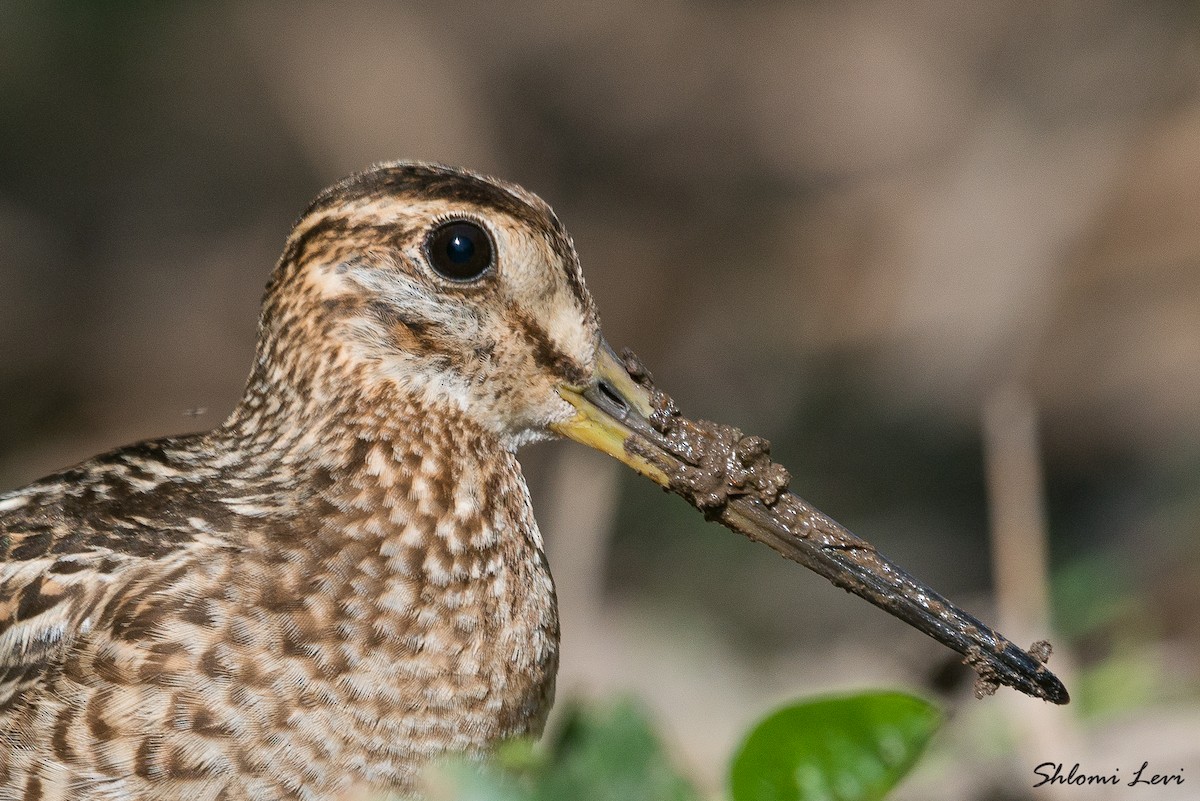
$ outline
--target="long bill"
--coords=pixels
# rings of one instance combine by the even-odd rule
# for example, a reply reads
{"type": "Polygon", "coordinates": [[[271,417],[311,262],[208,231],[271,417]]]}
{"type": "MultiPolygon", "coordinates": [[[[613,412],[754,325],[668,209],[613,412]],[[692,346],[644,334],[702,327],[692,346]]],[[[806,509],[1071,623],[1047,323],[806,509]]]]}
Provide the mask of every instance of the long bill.
{"type": "Polygon", "coordinates": [[[710,517],[820,574],[839,587],[856,594],[959,653],[978,673],[977,693],[990,692],[1002,684],[1059,705],[1069,702],[1069,694],[1059,679],[1044,666],[1045,656],[1025,651],[889,561],[870,544],[786,490],[787,473],[766,458],[765,442],[728,427],[690,421],[680,416],[668,398],[655,389],[638,363],[619,357],[604,342],[593,381],[585,386],[561,386],[558,393],[576,408],[576,416],[552,427],[557,433],[604,452],[688,500],[710,517]]]}

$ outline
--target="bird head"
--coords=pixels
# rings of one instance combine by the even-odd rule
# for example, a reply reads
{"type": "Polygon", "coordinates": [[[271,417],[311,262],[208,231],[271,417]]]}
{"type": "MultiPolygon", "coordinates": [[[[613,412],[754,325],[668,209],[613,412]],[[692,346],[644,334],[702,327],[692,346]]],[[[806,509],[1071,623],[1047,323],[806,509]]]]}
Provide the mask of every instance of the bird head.
{"type": "Polygon", "coordinates": [[[558,390],[590,383],[603,348],[595,306],[586,289],[572,242],[548,205],[520,187],[456,169],[423,163],[389,163],[352,176],[320,194],[296,224],[268,289],[260,338],[260,360],[289,376],[323,377],[306,383],[310,391],[335,392],[349,380],[356,385],[392,388],[424,408],[454,410],[511,448],[552,435],[551,426],[572,417],[575,411],[558,390]],[[301,327],[317,328],[304,341],[317,352],[298,355],[290,333],[301,327]]]}
{"type": "MultiPolygon", "coordinates": [[[[606,344],[571,241],[548,205],[517,186],[456,169],[421,163],[391,163],[354,175],[322,193],[296,224],[267,290],[260,334],[259,361],[250,387],[285,387],[308,404],[336,412],[341,392],[385,389],[424,409],[448,411],[468,420],[508,449],[559,434],[600,450],[676,492],[678,475],[686,475],[688,454],[679,452],[655,421],[664,412],[663,398],[630,361],[619,359],[606,344]]],[[[1067,701],[1066,690],[1035,656],[1015,646],[879,555],[872,546],[789,494],[783,503],[776,492],[769,503],[742,498],[722,510],[718,519],[798,561],[965,655],[988,679],[1058,703],[1067,701]]]]}

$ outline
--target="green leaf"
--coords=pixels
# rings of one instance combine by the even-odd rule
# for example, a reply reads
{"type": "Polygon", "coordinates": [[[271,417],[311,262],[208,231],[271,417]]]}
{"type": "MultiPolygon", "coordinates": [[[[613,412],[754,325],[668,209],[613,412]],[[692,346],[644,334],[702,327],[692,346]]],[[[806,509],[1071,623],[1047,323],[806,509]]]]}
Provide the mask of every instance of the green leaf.
{"type": "Polygon", "coordinates": [[[445,766],[432,788],[422,788],[426,797],[432,801],[527,801],[530,797],[527,789],[516,782],[512,778],[497,771],[489,770],[484,767],[463,762],[445,766]]]}
{"type": "Polygon", "coordinates": [[[733,760],[730,783],[734,801],[876,801],[884,797],[909,771],[940,724],[941,716],[936,707],[918,698],[900,693],[879,692],[819,699],[781,708],[764,719],[752,730],[733,760]]]}
{"type": "Polygon", "coordinates": [[[549,768],[538,783],[536,797],[540,801],[695,801],[698,797],[687,781],[676,772],[641,708],[629,700],[601,707],[571,709],[550,747],[549,768]]]}
{"type": "MultiPolygon", "coordinates": [[[[517,772],[510,772],[490,762],[470,758],[459,755],[441,759],[430,765],[423,772],[420,784],[420,796],[428,801],[531,801],[531,792],[527,783],[517,772]]],[[[403,801],[398,797],[389,795],[382,798],[365,798],[360,801],[403,801]]]]}
{"type": "Polygon", "coordinates": [[[570,706],[555,732],[536,745],[529,740],[516,740],[503,743],[487,759],[451,758],[439,762],[426,771],[422,789],[428,801],[699,801],[692,787],[675,770],[641,708],[629,700],[597,706],[570,706]]]}

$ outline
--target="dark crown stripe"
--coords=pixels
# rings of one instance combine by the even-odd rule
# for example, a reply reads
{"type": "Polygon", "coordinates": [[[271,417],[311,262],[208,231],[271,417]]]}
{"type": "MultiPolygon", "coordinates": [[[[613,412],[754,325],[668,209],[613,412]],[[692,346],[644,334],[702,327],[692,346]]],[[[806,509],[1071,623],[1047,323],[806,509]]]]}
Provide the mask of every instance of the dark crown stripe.
{"type": "MultiPolygon", "coordinates": [[[[319,213],[364,204],[400,194],[419,199],[431,199],[476,206],[505,214],[523,223],[532,230],[544,231],[550,248],[565,267],[565,278],[582,311],[593,314],[593,304],[584,286],[573,245],[562,224],[550,209],[536,197],[507,186],[504,182],[452,168],[433,164],[394,164],[378,166],[351,176],[320,194],[296,223],[301,226],[306,218],[319,213]]],[[[300,234],[290,245],[284,257],[285,262],[302,258],[310,241],[337,233],[341,235],[363,232],[350,230],[344,218],[334,215],[318,222],[300,234]]]]}

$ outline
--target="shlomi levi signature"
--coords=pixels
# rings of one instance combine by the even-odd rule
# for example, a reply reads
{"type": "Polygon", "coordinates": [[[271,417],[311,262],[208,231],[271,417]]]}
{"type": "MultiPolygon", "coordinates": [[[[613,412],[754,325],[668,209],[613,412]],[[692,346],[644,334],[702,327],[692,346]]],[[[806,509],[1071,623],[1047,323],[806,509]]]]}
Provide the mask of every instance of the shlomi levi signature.
{"type": "Polygon", "coordinates": [[[1129,781],[1125,782],[1118,768],[1107,774],[1090,774],[1081,772],[1079,763],[1074,764],[1064,775],[1064,764],[1057,762],[1044,762],[1034,767],[1034,774],[1041,778],[1031,786],[1035,788],[1048,784],[1079,785],[1106,785],[1147,786],[1182,785],[1184,780],[1182,767],[1177,773],[1162,774],[1149,772],[1149,762],[1143,762],[1129,781]]]}

